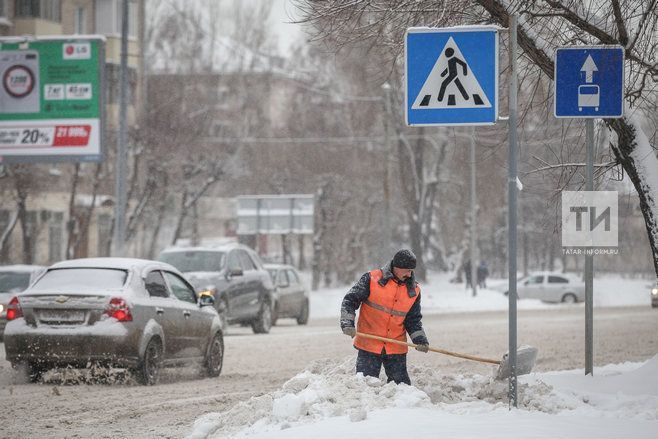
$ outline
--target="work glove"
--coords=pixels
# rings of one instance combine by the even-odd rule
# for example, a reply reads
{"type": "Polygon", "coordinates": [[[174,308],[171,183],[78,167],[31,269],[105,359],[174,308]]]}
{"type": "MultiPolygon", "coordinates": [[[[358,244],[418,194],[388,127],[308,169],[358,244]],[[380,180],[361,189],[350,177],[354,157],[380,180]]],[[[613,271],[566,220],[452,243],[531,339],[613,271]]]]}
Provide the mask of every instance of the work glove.
{"type": "Polygon", "coordinates": [[[342,332],[346,335],[351,336],[349,337],[354,338],[356,335],[356,330],[354,327],[350,327],[348,326],[349,327],[344,327],[342,328],[342,332]]]}
{"type": "Polygon", "coordinates": [[[429,344],[417,344],[415,348],[418,351],[426,353],[429,351],[429,344]]]}

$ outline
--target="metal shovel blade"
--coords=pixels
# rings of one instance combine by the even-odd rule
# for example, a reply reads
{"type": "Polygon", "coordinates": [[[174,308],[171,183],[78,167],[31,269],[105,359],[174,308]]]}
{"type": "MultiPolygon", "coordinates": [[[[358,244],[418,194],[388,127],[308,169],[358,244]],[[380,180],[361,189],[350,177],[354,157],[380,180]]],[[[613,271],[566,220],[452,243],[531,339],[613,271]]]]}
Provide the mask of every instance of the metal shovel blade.
{"type": "MultiPolygon", "coordinates": [[[[517,376],[527,374],[531,372],[534,366],[538,352],[537,347],[526,346],[522,346],[517,349],[516,374],[517,376]]],[[[511,373],[511,366],[509,360],[509,353],[505,353],[500,363],[497,371],[495,377],[496,380],[501,380],[510,377],[511,373]]]]}

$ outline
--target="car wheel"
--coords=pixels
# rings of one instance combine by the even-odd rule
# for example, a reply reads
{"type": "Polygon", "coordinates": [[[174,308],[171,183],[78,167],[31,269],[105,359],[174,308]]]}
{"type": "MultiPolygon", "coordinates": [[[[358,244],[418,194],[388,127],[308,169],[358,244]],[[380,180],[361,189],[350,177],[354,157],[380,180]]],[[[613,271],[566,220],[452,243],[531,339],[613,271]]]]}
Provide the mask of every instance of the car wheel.
{"type": "Polygon", "coordinates": [[[275,304],[273,308],[271,320],[271,326],[275,326],[277,321],[278,321],[279,315],[279,306],[277,302],[275,302],[275,304]]]}
{"type": "Polygon", "coordinates": [[[207,352],[205,363],[205,371],[208,377],[215,377],[219,376],[223,365],[224,346],[222,334],[218,332],[212,339],[207,352]]]}
{"type": "Polygon", "coordinates": [[[309,302],[307,298],[303,303],[302,306],[300,313],[297,318],[297,323],[300,325],[306,325],[308,321],[309,315],[309,302]]]}
{"type": "Polygon", "coordinates": [[[160,341],[156,339],[151,339],[147,345],[142,359],[136,370],[137,379],[141,385],[153,385],[157,383],[162,357],[163,350],[160,341]]]}
{"type": "Polygon", "coordinates": [[[24,372],[26,377],[29,382],[34,383],[38,382],[42,377],[43,373],[50,369],[49,365],[43,362],[39,361],[30,361],[25,363],[25,367],[24,372]]]}
{"type": "Polygon", "coordinates": [[[567,293],[565,294],[564,294],[561,300],[563,304],[564,303],[573,304],[578,302],[577,297],[572,293],[567,293]]]}
{"type": "Polygon", "coordinates": [[[270,331],[272,323],[272,313],[270,303],[266,300],[262,300],[256,319],[251,324],[254,333],[267,333],[270,331]]]}

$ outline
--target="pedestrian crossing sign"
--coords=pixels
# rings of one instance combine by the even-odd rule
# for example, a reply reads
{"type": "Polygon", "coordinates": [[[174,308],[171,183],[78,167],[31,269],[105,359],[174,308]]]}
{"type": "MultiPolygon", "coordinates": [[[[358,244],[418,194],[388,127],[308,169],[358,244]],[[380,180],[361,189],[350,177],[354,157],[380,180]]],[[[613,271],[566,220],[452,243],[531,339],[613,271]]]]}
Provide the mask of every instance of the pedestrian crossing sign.
{"type": "Polygon", "coordinates": [[[471,125],[493,125],[498,119],[498,28],[493,26],[465,26],[439,29],[433,28],[408,28],[405,38],[405,74],[406,84],[405,108],[406,124],[412,126],[471,125]]]}

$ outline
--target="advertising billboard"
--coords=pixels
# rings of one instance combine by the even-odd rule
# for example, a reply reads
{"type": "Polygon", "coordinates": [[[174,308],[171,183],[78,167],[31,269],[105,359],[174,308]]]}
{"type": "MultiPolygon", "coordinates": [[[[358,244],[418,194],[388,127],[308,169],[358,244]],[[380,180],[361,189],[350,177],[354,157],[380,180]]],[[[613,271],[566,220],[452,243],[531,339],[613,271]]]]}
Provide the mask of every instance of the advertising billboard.
{"type": "Polygon", "coordinates": [[[104,55],[104,38],[99,36],[87,37],[0,38],[0,160],[5,163],[74,162],[96,162],[102,160],[104,85],[103,77],[104,55]]]}

